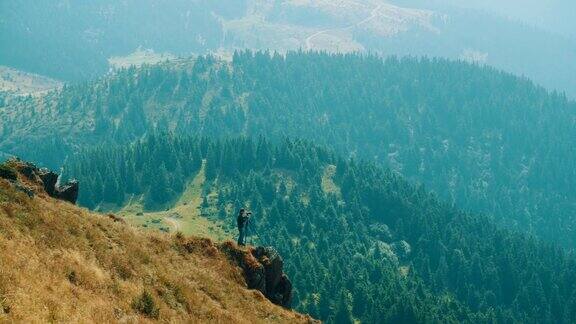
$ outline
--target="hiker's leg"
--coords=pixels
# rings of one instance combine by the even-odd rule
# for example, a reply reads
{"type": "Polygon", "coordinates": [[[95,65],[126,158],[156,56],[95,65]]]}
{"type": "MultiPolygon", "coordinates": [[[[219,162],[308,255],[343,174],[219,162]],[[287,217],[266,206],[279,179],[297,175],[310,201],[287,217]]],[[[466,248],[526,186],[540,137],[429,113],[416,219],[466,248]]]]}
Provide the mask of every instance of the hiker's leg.
{"type": "Polygon", "coordinates": [[[243,227],[241,227],[239,228],[239,232],[238,245],[244,246],[245,236],[245,231],[243,227]]]}
{"type": "Polygon", "coordinates": [[[237,242],[238,245],[241,245],[242,233],[242,228],[239,228],[239,234],[237,242]]]}

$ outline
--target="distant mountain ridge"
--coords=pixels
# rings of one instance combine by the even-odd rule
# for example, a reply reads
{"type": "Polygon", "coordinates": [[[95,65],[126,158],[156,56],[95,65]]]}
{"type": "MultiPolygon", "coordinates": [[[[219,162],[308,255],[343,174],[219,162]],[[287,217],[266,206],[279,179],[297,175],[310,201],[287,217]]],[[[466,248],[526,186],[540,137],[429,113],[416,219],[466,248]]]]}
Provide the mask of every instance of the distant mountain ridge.
{"type": "Polygon", "coordinates": [[[514,20],[532,26],[537,26],[544,29],[567,36],[572,38],[576,36],[576,25],[572,18],[571,14],[576,11],[576,3],[569,0],[542,1],[536,0],[510,0],[506,1],[492,0],[429,0],[424,2],[419,0],[392,0],[393,3],[405,6],[415,6],[422,5],[428,8],[448,7],[448,6],[472,9],[487,12],[514,20]]]}
{"type": "Polygon", "coordinates": [[[77,1],[26,1],[5,1],[0,6],[0,64],[64,80],[86,80],[101,76],[109,70],[109,58],[123,57],[142,49],[179,57],[217,52],[227,56],[235,49],[277,50],[283,52],[291,50],[321,50],[335,52],[367,51],[384,55],[440,56],[455,59],[476,60],[519,75],[525,75],[548,88],[566,92],[576,97],[576,64],[573,59],[576,54],[576,40],[472,8],[455,9],[449,6],[435,6],[422,2],[372,0],[359,2],[351,0],[335,1],[284,0],[280,1],[242,0],[234,1],[176,0],[167,5],[155,0],[117,2],[109,0],[92,3],[77,1]]]}

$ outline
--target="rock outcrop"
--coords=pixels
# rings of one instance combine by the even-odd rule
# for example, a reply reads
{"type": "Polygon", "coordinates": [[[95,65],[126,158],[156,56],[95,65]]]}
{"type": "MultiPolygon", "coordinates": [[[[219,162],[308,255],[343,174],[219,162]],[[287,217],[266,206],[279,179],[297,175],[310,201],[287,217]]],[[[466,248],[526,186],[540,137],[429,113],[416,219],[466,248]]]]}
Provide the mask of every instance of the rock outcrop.
{"type": "Polygon", "coordinates": [[[61,186],[56,186],[55,189],[55,198],[73,203],[74,205],[76,202],[78,197],[79,189],[79,182],[76,180],[72,180],[61,186]]]}
{"type": "Polygon", "coordinates": [[[292,296],[292,284],[288,277],[283,271],[283,261],[281,257],[273,247],[261,247],[242,249],[238,248],[229,243],[225,243],[222,248],[230,257],[234,261],[243,269],[244,275],[248,288],[258,290],[273,303],[287,308],[291,308],[292,296]]]}
{"type": "Polygon", "coordinates": [[[56,187],[58,179],[58,174],[49,170],[44,168],[45,169],[39,169],[37,173],[38,177],[39,177],[43,184],[44,189],[49,196],[55,197],[56,195],[56,187]]]}
{"type": "Polygon", "coordinates": [[[0,178],[6,179],[10,181],[16,181],[17,179],[17,174],[14,170],[10,168],[6,165],[2,164],[1,166],[0,164],[0,178]]]}
{"type": "Polygon", "coordinates": [[[20,160],[16,158],[13,158],[0,165],[0,178],[6,179],[14,184],[17,189],[26,193],[31,197],[41,192],[45,192],[48,196],[75,204],[77,200],[79,191],[79,184],[77,180],[72,180],[62,185],[58,184],[59,174],[44,168],[39,168],[31,163],[20,160]]]}

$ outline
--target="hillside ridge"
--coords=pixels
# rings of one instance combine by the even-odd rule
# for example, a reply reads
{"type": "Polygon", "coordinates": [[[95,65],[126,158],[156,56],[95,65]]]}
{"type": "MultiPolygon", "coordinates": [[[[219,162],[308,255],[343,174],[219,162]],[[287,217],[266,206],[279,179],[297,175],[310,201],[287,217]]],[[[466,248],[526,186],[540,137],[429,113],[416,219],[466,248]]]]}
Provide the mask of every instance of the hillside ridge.
{"type": "Polygon", "coordinates": [[[38,322],[52,321],[129,322],[150,320],[255,323],[310,323],[315,321],[311,318],[274,305],[266,297],[289,308],[291,287],[281,269],[281,259],[272,257],[269,248],[240,248],[233,242],[216,243],[209,239],[142,231],[125,224],[118,216],[93,213],[78,207],[67,201],[56,199],[45,192],[43,183],[22,173],[30,164],[16,160],[0,165],[0,288],[0,320],[38,322]],[[281,279],[282,287],[272,286],[267,279],[275,276],[281,279]],[[271,263],[275,266],[275,274],[270,271],[271,263]]]}

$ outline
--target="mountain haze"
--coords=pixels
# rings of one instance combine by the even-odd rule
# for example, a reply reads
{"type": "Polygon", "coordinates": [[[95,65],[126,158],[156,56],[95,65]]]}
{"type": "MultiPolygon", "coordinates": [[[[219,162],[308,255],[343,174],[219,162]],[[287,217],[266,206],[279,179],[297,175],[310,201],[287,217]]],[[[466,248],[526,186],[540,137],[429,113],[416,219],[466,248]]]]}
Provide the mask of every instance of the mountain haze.
{"type": "Polygon", "coordinates": [[[512,11],[510,7],[538,8],[534,5],[505,4],[501,6],[491,3],[476,1],[472,4],[459,1],[386,1],[382,0],[356,1],[230,0],[226,1],[176,0],[167,5],[161,0],[121,1],[106,0],[87,3],[80,1],[34,1],[5,1],[0,4],[0,64],[62,80],[85,80],[101,76],[116,65],[117,59],[147,50],[170,56],[187,56],[216,52],[226,57],[236,49],[252,49],[286,51],[299,49],[338,52],[364,51],[386,55],[438,56],[488,64],[516,74],[525,75],[550,89],[556,89],[575,96],[576,82],[573,77],[576,73],[576,41],[573,34],[569,34],[570,19],[549,19],[570,13],[573,5],[566,3],[555,6],[550,14],[542,10],[522,14],[520,10],[512,11]],[[530,23],[530,17],[541,14],[542,24],[530,23]]]}
{"type": "Polygon", "coordinates": [[[394,0],[393,3],[408,6],[415,6],[422,5],[428,8],[447,7],[456,7],[480,10],[518,21],[531,26],[537,26],[544,29],[570,37],[576,37],[576,23],[573,18],[572,14],[576,11],[576,3],[569,0],[550,0],[546,1],[532,0],[509,0],[505,1],[493,0],[431,0],[427,1],[411,0],[394,0]]]}

